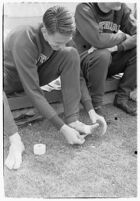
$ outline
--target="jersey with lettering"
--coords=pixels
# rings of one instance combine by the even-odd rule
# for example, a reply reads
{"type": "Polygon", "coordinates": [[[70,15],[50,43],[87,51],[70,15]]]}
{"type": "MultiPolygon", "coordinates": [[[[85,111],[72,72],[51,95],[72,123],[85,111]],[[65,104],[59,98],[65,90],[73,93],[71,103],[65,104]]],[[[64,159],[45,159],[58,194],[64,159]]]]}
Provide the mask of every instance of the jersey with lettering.
{"type": "Polygon", "coordinates": [[[98,6],[98,4],[96,3],[90,2],[92,3],[82,3],[78,4],[75,14],[76,30],[76,32],[74,36],[74,40],[78,49],[80,53],[85,50],[90,48],[92,46],[98,49],[107,48],[108,48],[112,47],[116,45],[120,45],[123,50],[131,49],[132,47],[136,46],[136,21],[132,14],[131,10],[130,9],[126,4],[122,3],[121,6],[121,10],[117,11],[112,10],[107,13],[102,12],[98,6]],[[130,39],[125,41],[124,35],[120,34],[119,30],[131,36],[130,39]]]}

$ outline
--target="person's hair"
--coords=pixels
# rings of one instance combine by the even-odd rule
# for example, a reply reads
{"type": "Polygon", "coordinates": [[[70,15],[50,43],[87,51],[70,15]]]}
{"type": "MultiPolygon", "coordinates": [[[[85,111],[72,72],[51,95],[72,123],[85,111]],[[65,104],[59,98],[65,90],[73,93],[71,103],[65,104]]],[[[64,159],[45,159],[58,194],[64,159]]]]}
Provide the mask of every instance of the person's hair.
{"type": "Polygon", "coordinates": [[[73,19],[71,14],[66,8],[59,6],[53,6],[46,11],[43,16],[43,23],[49,34],[53,34],[57,32],[64,35],[71,35],[73,33],[74,29],[74,24],[73,19]]]}

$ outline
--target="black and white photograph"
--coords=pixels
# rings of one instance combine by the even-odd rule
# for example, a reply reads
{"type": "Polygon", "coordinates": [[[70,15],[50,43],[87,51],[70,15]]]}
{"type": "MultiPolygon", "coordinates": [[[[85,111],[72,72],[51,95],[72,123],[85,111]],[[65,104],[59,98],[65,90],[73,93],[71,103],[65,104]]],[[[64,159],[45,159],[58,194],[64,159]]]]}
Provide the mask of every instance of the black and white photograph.
{"type": "Polygon", "coordinates": [[[138,3],[134,1],[58,1],[25,1],[10,1],[3,1],[1,10],[2,28],[2,64],[2,84],[1,91],[3,128],[1,132],[3,141],[2,147],[3,155],[3,173],[2,177],[3,183],[2,189],[4,198],[57,199],[89,199],[138,198],[138,144],[137,119],[138,115],[137,104],[138,94],[137,50],[137,39],[138,3]]]}

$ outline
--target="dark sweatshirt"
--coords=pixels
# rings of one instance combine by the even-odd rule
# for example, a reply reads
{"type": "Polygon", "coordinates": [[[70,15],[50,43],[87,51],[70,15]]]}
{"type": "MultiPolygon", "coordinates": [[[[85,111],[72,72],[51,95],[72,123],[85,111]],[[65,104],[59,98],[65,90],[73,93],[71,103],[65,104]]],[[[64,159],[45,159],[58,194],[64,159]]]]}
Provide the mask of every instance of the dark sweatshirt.
{"type": "Polygon", "coordinates": [[[76,28],[76,32],[74,36],[74,40],[76,44],[79,54],[88,49],[92,46],[98,49],[110,48],[116,45],[118,46],[118,51],[123,51],[136,47],[136,20],[132,16],[131,11],[127,6],[126,4],[122,3],[121,8],[119,11],[115,11],[111,10],[110,12],[106,13],[102,12],[99,8],[97,3],[79,3],[76,9],[75,16],[76,28]],[[124,34],[125,33],[130,35],[132,36],[128,39],[126,39],[126,35],[124,34]],[[120,30],[124,33],[119,33],[119,29],[120,30]]]}
{"type": "Polygon", "coordinates": [[[18,27],[18,29],[14,30],[7,36],[4,47],[4,67],[9,76],[12,75],[11,82],[12,86],[12,82],[16,82],[21,81],[23,87],[26,93],[34,105],[44,117],[51,120],[54,125],[59,129],[61,128],[61,127],[64,123],[58,116],[56,112],[45,99],[43,92],[40,88],[39,82],[38,69],[41,65],[43,63],[50,57],[53,52],[53,50],[47,42],[45,41],[41,32],[41,28],[41,24],[35,27],[27,26],[18,27]]]}

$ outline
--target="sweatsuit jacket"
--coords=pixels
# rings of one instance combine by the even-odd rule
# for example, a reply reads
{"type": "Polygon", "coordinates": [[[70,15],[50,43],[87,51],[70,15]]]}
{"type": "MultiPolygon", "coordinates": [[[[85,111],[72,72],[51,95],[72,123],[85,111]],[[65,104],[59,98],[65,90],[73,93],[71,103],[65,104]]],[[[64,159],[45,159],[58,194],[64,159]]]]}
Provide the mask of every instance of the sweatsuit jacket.
{"type": "MultiPolygon", "coordinates": [[[[43,116],[49,118],[50,119],[57,115],[55,111],[49,104],[46,100],[44,96],[43,92],[40,88],[39,82],[38,69],[51,55],[53,52],[53,50],[47,42],[45,41],[41,32],[41,28],[42,24],[40,24],[35,27],[30,26],[26,26],[18,27],[18,29],[12,31],[7,37],[5,41],[4,48],[4,67],[8,74],[13,76],[15,80],[12,81],[14,82],[22,81],[21,82],[23,87],[26,93],[31,100],[33,104],[39,111],[43,116]]],[[[12,82],[11,83],[12,86],[12,82]]]]}
{"type": "Polygon", "coordinates": [[[111,10],[110,12],[106,13],[102,12],[99,8],[97,3],[80,3],[76,8],[75,15],[76,31],[74,35],[73,39],[80,54],[81,53],[88,49],[92,46],[97,49],[111,48],[112,47],[116,45],[118,46],[118,51],[125,51],[132,48],[136,47],[136,21],[127,5],[123,3],[121,4],[121,8],[119,11],[115,11],[111,10]],[[126,34],[129,34],[131,37],[128,39],[126,39],[126,34]],[[123,33],[118,32],[120,29],[123,33]]]}

